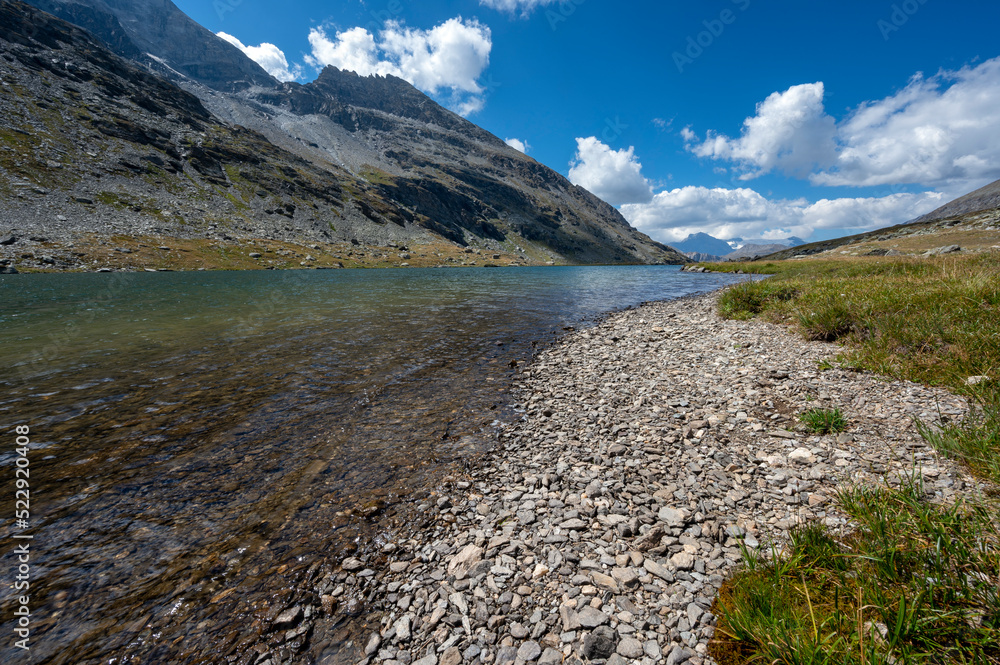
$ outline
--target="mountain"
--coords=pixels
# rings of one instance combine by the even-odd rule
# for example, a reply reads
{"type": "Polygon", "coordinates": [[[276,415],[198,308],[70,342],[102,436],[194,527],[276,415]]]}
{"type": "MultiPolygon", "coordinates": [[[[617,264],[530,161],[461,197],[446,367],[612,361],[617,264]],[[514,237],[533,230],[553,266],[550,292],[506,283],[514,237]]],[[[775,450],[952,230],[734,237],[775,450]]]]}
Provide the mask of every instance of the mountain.
{"type": "Polygon", "coordinates": [[[1000,179],[948,203],[933,211],[906,223],[870,232],[807,244],[773,253],[764,257],[770,261],[829,253],[865,255],[906,254],[921,254],[942,247],[959,247],[967,251],[992,251],[1000,247],[1000,179]]]}
{"type": "Polygon", "coordinates": [[[277,83],[230,45],[187,19],[171,3],[158,0],[71,3],[38,0],[104,34],[106,41],[16,0],[0,0],[0,65],[4,94],[0,98],[0,229],[0,259],[27,269],[285,267],[467,263],[684,263],[685,257],[630,227],[617,210],[394,77],[361,77],[329,67],[309,85],[277,83]],[[151,25],[164,25],[165,38],[139,20],[148,8],[151,25]]]}
{"type": "Polygon", "coordinates": [[[700,233],[689,234],[685,240],[671,244],[672,247],[685,254],[691,253],[695,253],[720,256],[731,252],[733,248],[725,241],[716,238],[706,233],[698,232],[700,233]]]}
{"type": "Polygon", "coordinates": [[[721,256],[696,252],[688,252],[684,254],[691,262],[717,262],[723,260],[721,256]]]}
{"type": "Polygon", "coordinates": [[[783,239],[758,239],[744,240],[741,238],[733,238],[726,242],[733,248],[737,250],[744,247],[748,247],[757,246],[755,247],[778,245],[785,247],[793,247],[805,244],[805,241],[797,237],[794,236],[783,239]]]}
{"type": "Polygon", "coordinates": [[[950,202],[908,223],[915,224],[935,221],[982,211],[1000,208],[1000,179],[950,202]]]}
{"type": "Polygon", "coordinates": [[[228,91],[241,90],[254,85],[273,86],[279,83],[256,63],[248,58],[236,47],[215,35],[188,17],[169,0],[33,0],[30,4],[90,32],[117,54],[165,73],[174,72],[197,81],[213,89],[228,91]]]}
{"type": "Polygon", "coordinates": [[[746,243],[738,249],[723,256],[721,260],[750,260],[754,258],[767,255],[787,248],[787,245],[779,243],[770,243],[764,244],[750,243],[746,243]]]}

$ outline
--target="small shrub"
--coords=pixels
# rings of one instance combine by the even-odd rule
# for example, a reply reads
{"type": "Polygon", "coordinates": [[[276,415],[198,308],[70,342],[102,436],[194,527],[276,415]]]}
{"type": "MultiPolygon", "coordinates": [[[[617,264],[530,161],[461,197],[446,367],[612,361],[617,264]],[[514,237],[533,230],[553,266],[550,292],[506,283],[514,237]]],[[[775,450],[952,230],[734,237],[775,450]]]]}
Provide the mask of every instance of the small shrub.
{"type": "Polygon", "coordinates": [[[765,281],[745,282],[734,286],[728,289],[720,296],[719,305],[720,314],[725,318],[738,319],[748,319],[761,313],[772,303],[788,301],[793,299],[799,292],[794,287],[784,284],[765,281]]]}
{"type": "Polygon", "coordinates": [[[817,408],[804,412],[799,419],[813,432],[819,434],[828,434],[841,432],[845,430],[847,426],[847,422],[838,407],[832,410],[817,408]]]}
{"type": "Polygon", "coordinates": [[[799,313],[798,321],[807,339],[814,341],[834,342],[854,332],[861,331],[863,327],[855,318],[851,311],[845,304],[838,302],[825,302],[810,306],[811,311],[799,313]]]}

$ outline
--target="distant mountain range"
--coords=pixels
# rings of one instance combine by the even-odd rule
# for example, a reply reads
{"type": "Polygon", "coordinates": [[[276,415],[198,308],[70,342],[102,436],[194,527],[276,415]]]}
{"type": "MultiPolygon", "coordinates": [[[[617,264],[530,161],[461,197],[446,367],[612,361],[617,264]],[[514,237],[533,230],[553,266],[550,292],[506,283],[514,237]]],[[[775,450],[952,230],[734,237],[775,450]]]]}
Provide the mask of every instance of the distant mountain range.
{"type": "Polygon", "coordinates": [[[722,240],[705,233],[690,234],[684,241],[670,245],[684,253],[691,261],[704,261],[739,260],[765,255],[779,250],[804,244],[803,240],[794,236],[785,239],[769,240],[745,240],[741,238],[734,238],[727,240],[722,240]]]}
{"type": "Polygon", "coordinates": [[[393,246],[428,247],[426,258],[474,251],[494,255],[500,263],[684,263],[687,257],[633,229],[616,209],[477,126],[434,102],[407,82],[395,77],[363,77],[328,66],[311,84],[279,83],[239,50],[191,20],[168,0],[36,0],[33,7],[16,0],[0,0],[0,74],[5,85],[0,101],[0,227],[0,260],[5,250],[29,268],[87,269],[95,262],[81,243],[96,247],[110,238],[182,238],[203,247],[264,240],[287,243],[327,257],[359,245],[384,258],[393,246]],[[34,247],[32,237],[46,237],[46,247],[34,247]],[[46,250],[33,260],[25,249],[46,250]]]}

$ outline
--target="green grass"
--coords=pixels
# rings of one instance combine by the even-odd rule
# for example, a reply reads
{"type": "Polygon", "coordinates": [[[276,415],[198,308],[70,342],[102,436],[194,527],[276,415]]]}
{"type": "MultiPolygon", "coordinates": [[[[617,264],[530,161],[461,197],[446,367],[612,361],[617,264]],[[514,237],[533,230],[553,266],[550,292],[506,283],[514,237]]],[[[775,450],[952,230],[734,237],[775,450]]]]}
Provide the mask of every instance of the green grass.
{"type": "Polygon", "coordinates": [[[962,503],[944,507],[928,501],[920,483],[912,480],[899,488],[853,486],[842,491],[836,499],[858,528],[854,535],[839,540],[819,525],[809,524],[792,531],[788,546],[768,559],[745,548],[745,569],[726,582],[714,607],[719,619],[718,637],[709,650],[722,665],[747,662],[786,664],[875,664],[1000,663],[1000,538],[994,514],[978,506],[962,503]]]}
{"type": "Polygon", "coordinates": [[[823,435],[827,434],[843,432],[847,427],[847,422],[838,408],[832,410],[815,408],[802,413],[799,417],[809,430],[815,433],[823,435]]]}

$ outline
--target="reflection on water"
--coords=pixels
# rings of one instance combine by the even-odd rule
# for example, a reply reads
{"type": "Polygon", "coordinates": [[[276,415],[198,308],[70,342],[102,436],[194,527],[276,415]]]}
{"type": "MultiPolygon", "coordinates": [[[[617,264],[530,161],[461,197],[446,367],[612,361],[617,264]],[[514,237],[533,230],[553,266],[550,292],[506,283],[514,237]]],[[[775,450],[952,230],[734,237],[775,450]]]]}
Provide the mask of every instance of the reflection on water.
{"type": "MultiPolygon", "coordinates": [[[[597,314],[646,301],[706,291],[735,279],[725,275],[687,275],[672,267],[573,268],[46,275],[0,275],[0,431],[10,434],[17,423],[31,426],[32,566],[32,662],[70,663],[129,662],[215,662],[252,644],[269,624],[269,611],[311,593],[312,584],[344,555],[392,529],[402,501],[431,487],[451,462],[484,449],[494,421],[506,417],[506,377],[511,361],[529,358],[533,344],[597,314]]],[[[0,446],[4,493],[13,496],[13,445],[0,446]]],[[[13,612],[11,597],[0,607],[5,621],[13,612]]],[[[6,519],[2,532],[7,543],[14,532],[6,519]]]]}

